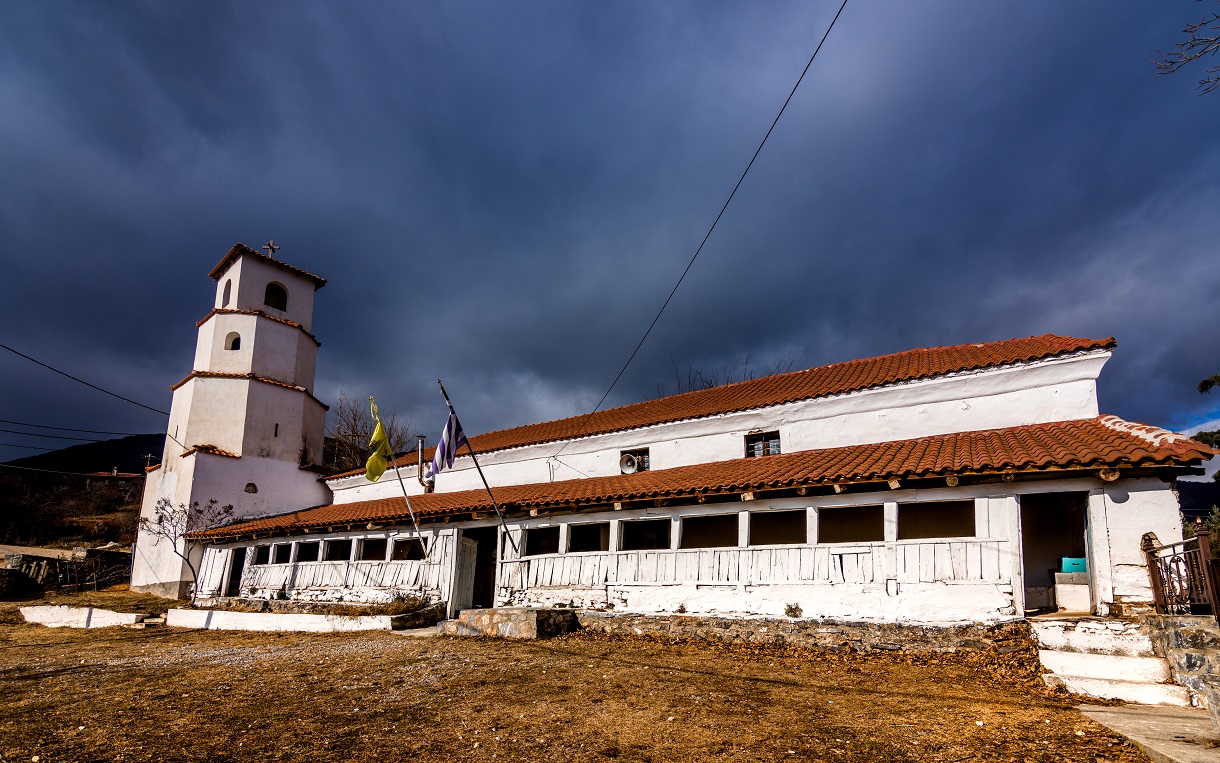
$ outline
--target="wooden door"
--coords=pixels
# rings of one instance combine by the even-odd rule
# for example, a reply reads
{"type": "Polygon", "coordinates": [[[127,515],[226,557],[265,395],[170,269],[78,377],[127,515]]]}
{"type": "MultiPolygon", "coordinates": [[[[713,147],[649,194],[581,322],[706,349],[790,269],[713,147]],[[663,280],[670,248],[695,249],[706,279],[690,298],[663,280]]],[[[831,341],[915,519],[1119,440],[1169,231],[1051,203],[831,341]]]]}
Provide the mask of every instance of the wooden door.
{"type": "Polygon", "coordinates": [[[246,547],[240,547],[232,550],[229,570],[223,594],[225,596],[239,596],[241,592],[240,587],[245,565],[246,547]]]}
{"type": "Polygon", "coordinates": [[[464,537],[459,541],[456,563],[456,571],[450,605],[450,616],[456,615],[461,609],[472,609],[478,548],[478,542],[464,537]]]}

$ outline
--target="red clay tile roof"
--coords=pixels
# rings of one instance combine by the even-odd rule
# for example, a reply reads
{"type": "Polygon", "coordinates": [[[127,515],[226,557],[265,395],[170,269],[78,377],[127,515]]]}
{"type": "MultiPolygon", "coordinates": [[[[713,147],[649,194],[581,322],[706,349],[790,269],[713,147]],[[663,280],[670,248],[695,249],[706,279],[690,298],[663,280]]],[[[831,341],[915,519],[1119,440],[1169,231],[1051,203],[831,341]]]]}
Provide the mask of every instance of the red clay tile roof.
{"type": "Polygon", "coordinates": [[[176,390],[194,378],[242,379],[260,382],[293,390],[303,392],[326,410],[330,407],[321,402],[304,387],[289,384],[270,378],[258,376],[252,373],[244,374],[194,370],[179,382],[171,386],[171,390],[176,390]]]}
{"type": "Polygon", "coordinates": [[[199,444],[191,447],[180,455],[184,457],[197,452],[233,458],[240,458],[240,456],[210,444],[199,444]]]}
{"type": "MultiPolygon", "coordinates": [[[[1196,465],[1218,452],[1185,436],[1107,416],[1091,419],[1060,422],[807,451],[757,458],[747,458],[631,474],[494,488],[497,500],[504,510],[607,504],[617,501],[687,497],[695,495],[951,475],[994,474],[1009,471],[1046,471],[1125,467],[1176,467],[1196,465]]],[[[405,520],[408,515],[402,497],[324,506],[250,521],[202,532],[199,537],[228,537],[368,522],[405,520]]],[[[412,505],[417,515],[436,516],[492,509],[485,490],[471,490],[412,496],[412,505]]]]}
{"type": "MultiPolygon", "coordinates": [[[[641,402],[594,413],[585,423],[585,415],[471,436],[471,446],[480,453],[602,434],[825,397],[948,374],[1038,360],[1092,350],[1111,350],[1117,345],[1113,338],[1087,339],[1049,335],[985,343],[911,350],[889,355],[844,362],[641,402]]],[[[336,479],[365,473],[361,468],[327,478],[336,479]]]]}
{"type": "Polygon", "coordinates": [[[305,330],[303,326],[297,322],[271,315],[260,310],[253,309],[248,310],[225,308],[214,308],[206,315],[195,324],[200,327],[213,316],[219,314],[233,314],[248,315],[265,318],[274,321],[296,328],[303,332],[320,347],[320,342],[309,331],[305,330]]]}
{"type": "Polygon", "coordinates": [[[213,280],[218,281],[237,258],[243,255],[254,257],[274,266],[312,280],[315,284],[315,290],[322,288],[328,282],[323,278],[274,258],[238,242],[228,252],[209,274],[213,280]]]}

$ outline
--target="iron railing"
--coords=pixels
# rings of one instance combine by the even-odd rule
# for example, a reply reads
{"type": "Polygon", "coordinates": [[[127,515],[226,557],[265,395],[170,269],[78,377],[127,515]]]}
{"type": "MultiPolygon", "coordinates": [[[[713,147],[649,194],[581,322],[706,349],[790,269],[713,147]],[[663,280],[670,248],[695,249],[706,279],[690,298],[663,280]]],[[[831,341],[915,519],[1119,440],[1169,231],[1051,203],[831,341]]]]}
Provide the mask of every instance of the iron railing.
{"type": "Polygon", "coordinates": [[[1220,559],[1213,558],[1209,531],[1200,529],[1194,537],[1175,543],[1160,545],[1154,533],[1147,533],[1142,537],[1141,547],[1144,552],[1151,581],[1156,611],[1161,614],[1209,614],[1220,617],[1220,591],[1217,587],[1220,559]]]}

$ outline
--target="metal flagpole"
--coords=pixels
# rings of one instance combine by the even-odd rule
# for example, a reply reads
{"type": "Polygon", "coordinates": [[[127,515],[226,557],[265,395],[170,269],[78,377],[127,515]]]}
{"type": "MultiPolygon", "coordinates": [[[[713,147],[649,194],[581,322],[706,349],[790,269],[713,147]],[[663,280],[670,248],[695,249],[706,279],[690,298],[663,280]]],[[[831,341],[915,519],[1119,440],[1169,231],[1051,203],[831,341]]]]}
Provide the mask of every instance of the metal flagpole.
{"type": "MultiPolygon", "coordinates": [[[[483,483],[507,537],[515,552],[519,555],[520,551],[511,533],[507,527],[504,516],[496,501],[475,454],[467,436],[466,439],[466,446],[478,473],[483,483]]],[[[455,410],[440,379],[438,377],[438,385],[447,405],[454,414],[457,425],[455,431],[460,428],[460,419],[457,415],[455,410]]]]}
{"type": "MultiPolygon", "coordinates": [[[[389,436],[387,432],[386,437],[387,450],[390,452],[390,462],[400,485],[416,534],[424,554],[424,561],[430,564],[430,557],[427,545],[423,538],[406,489],[398,469],[394,456],[392,447],[389,447],[389,436]]],[[[370,406],[375,405],[372,396],[370,396],[370,406]]],[[[381,424],[379,416],[376,423],[381,424]]]]}
{"type": "Polygon", "coordinates": [[[430,557],[427,544],[423,538],[407,492],[402,478],[400,474],[391,448],[391,455],[390,457],[391,465],[400,484],[414,528],[424,554],[424,561],[430,564],[430,557]]]}

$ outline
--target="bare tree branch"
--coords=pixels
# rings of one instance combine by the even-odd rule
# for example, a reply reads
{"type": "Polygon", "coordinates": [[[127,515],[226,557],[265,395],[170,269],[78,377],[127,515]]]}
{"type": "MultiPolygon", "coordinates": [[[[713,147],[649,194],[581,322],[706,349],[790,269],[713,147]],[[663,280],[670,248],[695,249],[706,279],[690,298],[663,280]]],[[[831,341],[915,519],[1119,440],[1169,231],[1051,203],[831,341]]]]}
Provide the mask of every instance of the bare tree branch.
{"type": "Polygon", "coordinates": [[[789,358],[782,358],[770,367],[756,368],[751,365],[752,355],[748,352],[742,363],[726,362],[719,371],[707,371],[688,363],[684,369],[680,369],[676,363],[672,361],[674,378],[674,392],[664,383],[657,383],[657,397],[665,397],[671,395],[713,388],[742,381],[746,381],[791,372],[796,360],[789,358]]]}
{"type": "MultiPolygon", "coordinates": [[[[369,441],[372,436],[375,426],[367,401],[350,398],[340,391],[338,402],[330,412],[327,423],[324,464],[342,471],[363,468],[370,453],[369,441]]],[[[396,455],[407,452],[415,447],[415,434],[409,422],[401,421],[393,410],[381,408],[382,422],[388,436],[391,449],[396,455]]]]}
{"type": "MultiPolygon", "coordinates": [[[[1158,76],[1166,76],[1174,73],[1187,64],[1206,56],[1215,56],[1220,50],[1220,13],[1212,13],[1204,16],[1200,22],[1187,25],[1182,31],[1190,37],[1175,44],[1178,49],[1168,53],[1158,50],[1159,60],[1152,61],[1159,72],[1158,76]]],[[[1209,93],[1220,87],[1220,65],[1207,68],[1205,77],[1199,81],[1200,95],[1209,93]]]]}

